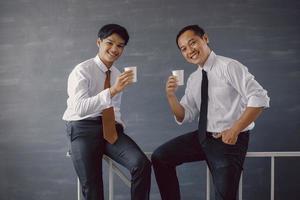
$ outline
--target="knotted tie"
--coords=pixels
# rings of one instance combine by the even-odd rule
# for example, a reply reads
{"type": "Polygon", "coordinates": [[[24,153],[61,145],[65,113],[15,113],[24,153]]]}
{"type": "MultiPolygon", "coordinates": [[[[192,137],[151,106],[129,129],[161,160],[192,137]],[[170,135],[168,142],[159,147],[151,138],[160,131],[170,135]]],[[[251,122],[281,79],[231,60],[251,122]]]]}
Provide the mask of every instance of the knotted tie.
{"type": "Polygon", "coordinates": [[[208,101],[208,80],[206,71],[202,70],[202,75],[201,94],[201,103],[199,120],[198,127],[198,132],[199,142],[201,143],[205,140],[206,136],[207,126],[207,119],[208,101]]]}
{"type": "MultiPolygon", "coordinates": [[[[115,124],[115,119],[113,106],[109,108],[105,109],[102,112],[102,118],[103,132],[103,136],[105,140],[111,144],[115,143],[118,138],[118,137],[115,124]]],[[[109,69],[106,73],[106,78],[104,84],[104,89],[110,88],[110,71],[109,69]]]]}

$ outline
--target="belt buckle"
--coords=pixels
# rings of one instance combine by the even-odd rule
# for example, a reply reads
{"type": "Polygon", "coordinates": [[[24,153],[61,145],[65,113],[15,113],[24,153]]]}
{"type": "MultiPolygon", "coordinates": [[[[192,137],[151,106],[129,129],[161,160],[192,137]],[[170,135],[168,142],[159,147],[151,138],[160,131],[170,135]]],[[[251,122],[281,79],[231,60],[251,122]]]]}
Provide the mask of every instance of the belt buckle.
{"type": "Polygon", "coordinates": [[[214,137],[215,139],[219,138],[220,133],[218,132],[213,132],[211,133],[212,137],[214,137]]]}

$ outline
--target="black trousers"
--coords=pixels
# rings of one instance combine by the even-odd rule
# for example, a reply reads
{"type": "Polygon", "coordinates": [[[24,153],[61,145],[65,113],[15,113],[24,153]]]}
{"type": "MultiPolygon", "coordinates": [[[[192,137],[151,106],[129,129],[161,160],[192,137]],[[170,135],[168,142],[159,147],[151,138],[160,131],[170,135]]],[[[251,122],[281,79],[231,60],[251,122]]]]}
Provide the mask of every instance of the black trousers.
{"type": "Polygon", "coordinates": [[[148,200],[149,196],[151,181],[151,163],[143,152],[131,138],[124,133],[123,128],[119,123],[116,126],[118,134],[118,139],[115,144],[110,144],[103,139],[101,120],[81,120],[77,121],[67,122],[67,132],[70,137],[71,145],[71,155],[74,167],[81,183],[83,196],[87,200],[104,200],[102,173],[102,157],[104,153],[106,155],[129,170],[132,176],[131,183],[131,200],[148,200]]]}
{"type": "Polygon", "coordinates": [[[211,172],[215,189],[215,200],[236,200],[237,192],[241,173],[248,146],[249,138],[249,132],[240,133],[236,145],[229,145],[222,142],[221,138],[217,139],[208,134],[204,142],[200,145],[197,131],[193,132],[182,135],[171,140],[157,148],[152,155],[152,162],[157,182],[162,199],[163,200],[180,200],[180,190],[178,180],[176,173],[176,167],[184,163],[198,161],[206,161],[211,172]]]}

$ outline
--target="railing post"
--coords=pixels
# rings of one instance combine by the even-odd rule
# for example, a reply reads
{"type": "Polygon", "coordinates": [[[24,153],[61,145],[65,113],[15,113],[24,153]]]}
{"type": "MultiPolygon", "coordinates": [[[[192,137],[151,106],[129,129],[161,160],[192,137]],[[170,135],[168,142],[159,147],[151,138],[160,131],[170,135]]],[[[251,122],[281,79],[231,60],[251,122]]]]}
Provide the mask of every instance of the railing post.
{"type": "Polygon", "coordinates": [[[206,200],[210,200],[210,173],[208,165],[206,169],[206,173],[207,174],[206,178],[207,176],[206,181],[206,200]]]}
{"type": "Polygon", "coordinates": [[[242,186],[243,182],[242,184],[243,180],[243,172],[241,172],[240,180],[239,185],[239,200],[242,200],[242,186]]]}
{"type": "Polygon", "coordinates": [[[112,160],[109,159],[109,200],[113,200],[114,190],[113,192],[114,188],[114,185],[113,180],[114,182],[113,177],[113,165],[112,160]]]}
{"type": "Polygon", "coordinates": [[[273,155],[271,158],[271,200],[274,200],[274,188],[275,184],[274,184],[275,182],[275,178],[274,176],[275,172],[274,174],[275,170],[275,159],[273,155]]]}
{"type": "Polygon", "coordinates": [[[80,182],[78,177],[77,180],[77,199],[80,200],[81,200],[81,187],[80,182]]]}

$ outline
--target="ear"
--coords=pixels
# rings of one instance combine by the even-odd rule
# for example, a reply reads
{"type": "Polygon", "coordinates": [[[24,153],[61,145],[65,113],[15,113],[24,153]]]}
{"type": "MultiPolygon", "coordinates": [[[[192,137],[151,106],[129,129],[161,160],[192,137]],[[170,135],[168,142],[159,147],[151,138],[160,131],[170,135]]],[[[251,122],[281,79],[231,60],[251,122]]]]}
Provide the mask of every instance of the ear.
{"type": "Polygon", "coordinates": [[[208,44],[209,44],[209,38],[207,33],[206,32],[203,36],[203,40],[208,44]]]}
{"type": "Polygon", "coordinates": [[[96,41],[97,46],[100,47],[101,42],[102,42],[100,38],[99,37],[96,41]]]}

